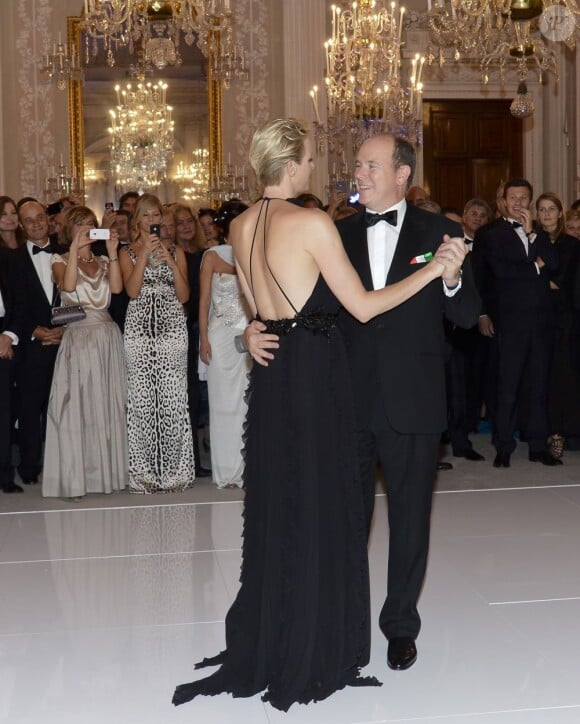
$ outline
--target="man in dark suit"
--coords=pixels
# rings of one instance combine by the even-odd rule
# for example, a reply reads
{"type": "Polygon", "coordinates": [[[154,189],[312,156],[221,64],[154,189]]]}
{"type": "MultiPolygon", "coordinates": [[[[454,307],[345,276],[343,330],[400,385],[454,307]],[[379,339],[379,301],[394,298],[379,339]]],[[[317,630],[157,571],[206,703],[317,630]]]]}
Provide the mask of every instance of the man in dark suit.
{"type": "Polygon", "coordinates": [[[18,493],[23,492],[22,488],[14,482],[14,472],[12,464],[12,428],[14,420],[13,409],[15,370],[19,340],[21,333],[21,305],[17,297],[17,289],[9,268],[9,257],[14,252],[4,249],[0,249],[0,398],[1,402],[0,407],[0,488],[6,493],[18,493]]]}
{"type": "Polygon", "coordinates": [[[558,258],[555,250],[546,234],[540,230],[534,230],[530,208],[533,191],[531,185],[526,179],[509,180],[504,186],[505,215],[479,230],[475,237],[475,244],[482,244],[486,262],[493,278],[497,308],[496,333],[498,337],[498,385],[494,437],[497,452],[494,467],[510,467],[510,455],[516,447],[515,434],[518,395],[524,383],[527,389],[527,413],[522,421],[522,430],[529,447],[529,460],[551,466],[561,464],[561,460],[553,458],[547,450],[548,424],[547,401],[551,353],[550,302],[549,271],[557,270],[558,258]]]}
{"type": "MultiPolygon", "coordinates": [[[[362,484],[369,531],[375,499],[375,466],[378,458],[383,469],[388,499],[390,535],[389,539],[388,594],[378,622],[389,643],[387,661],[392,669],[407,669],[416,659],[415,640],[421,628],[417,602],[424,579],[429,543],[431,502],[440,437],[446,426],[444,315],[455,325],[467,328],[478,322],[479,302],[469,262],[461,269],[467,249],[461,241],[441,280],[436,280],[407,302],[363,325],[343,311],[340,319],[349,352],[355,393],[362,484]]],[[[357,157],[355,177],[365,211],[342,220],[336,224],[350,259],[367,289],[379,288],[409,276],[435,252],[446,236],[463,237],[461,227],[444,217],[407,204],[405,197],[415,170],[416,158],[414,148],[404,140],[384,135],[363,142],[357,157]],[[376,216],[383,213],[391,218],[374,223],[376,216]]]]}
{"type": "Polygon", "coordinates": [[[51,326],[51,309],[53,301],[57,299],[57,290],[52,280],[51,254],[59,249],[49,241],[47,213],[43,205],[36,201],[28,201],[19,208],[20,220],[27,242],[12,254],[14,283],[23,291],[22,320],[20,343],[20,359],[18,364],[16,386],[16,407],[18,418],[18,441],[20,456],[18,471],[23,482],[29,484],[37,482],[42,466],[42,444],[47,406],[55,360],[63,329],[51,326]]]}
{"type": "MultiPolygon", "coordinates": [[[[463,457],[471,461],[483,461],[484,457],[474,449],[468,434],[476,431],[479,423],[482,400],[482,361],[484,353],[484,337],[480,334],[477,324],[469,329],[464,329],[448,323],[445,328],[450,348],[450,355],[446,365],[447,396],[448,404],[448,435],[454,456],[463,457]]],[[[473,241],[476,230],[491,221],[491,209],[483,199],[473,198],[466,203],[462,217],[465,243],[469,251],[473,252],[473,241]]],[[[475,276],[474,260],[471,256],[471,261],[475,276]]]]}

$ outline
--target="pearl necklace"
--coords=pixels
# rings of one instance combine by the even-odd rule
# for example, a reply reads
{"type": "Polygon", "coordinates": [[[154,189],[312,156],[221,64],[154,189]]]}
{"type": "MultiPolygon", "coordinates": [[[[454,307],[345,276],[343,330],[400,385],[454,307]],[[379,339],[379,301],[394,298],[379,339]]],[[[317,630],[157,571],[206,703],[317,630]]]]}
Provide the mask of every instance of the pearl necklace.
{"type": "Polygon", "coordinates": [[[91,263],[95,261],[95,257],[93,253],[91,251],[91,255],[88,259],[80,255],[77,255],[77,259],[82,262],[87,263],[91,263]]]}

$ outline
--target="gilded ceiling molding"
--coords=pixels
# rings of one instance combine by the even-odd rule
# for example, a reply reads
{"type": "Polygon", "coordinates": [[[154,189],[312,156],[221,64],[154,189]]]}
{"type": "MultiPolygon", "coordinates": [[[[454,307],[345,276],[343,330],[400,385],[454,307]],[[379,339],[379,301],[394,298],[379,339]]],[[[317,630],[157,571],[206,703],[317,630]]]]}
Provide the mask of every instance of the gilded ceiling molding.
{"type": "Polygon", "coordinates": [[[19,149],[20,189],[21,195],[41,196],[47,168],[55,162],[55,137],[52,129],[53,115],[53,92],[51,84],[45,84],[40,81],[38,69],[38,60],[50,45],[51,39],[50,30],[51,8],[48,0],[20,0],[17,4],[18,20],[16,42],[17,57],[15,61],[19,91],[19,127],[14,129],[15,141],[19,149]]]}
{"type": "Polygon", "coordinates": [[[238,163],[246,163],[251,140],[255,130],[270,118],[270,101],[267,89],[271,56],[270,41],[268,0],[237,0],[232,5],[235,9],[235,28],[236,40],[243,45],[249,69],[249,79],[245,81],[234,81],[230,90],[225,93],[235,93],[236,130],[235,137],[235,148],[238,155],[238,163]]]}

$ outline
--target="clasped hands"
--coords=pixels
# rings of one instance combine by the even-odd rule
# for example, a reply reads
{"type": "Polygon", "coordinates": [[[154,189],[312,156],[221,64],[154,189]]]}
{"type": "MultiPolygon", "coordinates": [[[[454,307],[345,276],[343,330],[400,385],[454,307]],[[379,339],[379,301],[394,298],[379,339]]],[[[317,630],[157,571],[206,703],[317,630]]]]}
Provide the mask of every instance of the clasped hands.
{"type": "Polygon", "coordinates": [[[461,268],[468,250],[463,238],[457,237],[451,237],[446,234],[443,238],[443,242],[439,247],[435,253],[434,260],[443,266],[441,277],[448,288],[456,287],[459,282],[461,268]]]}

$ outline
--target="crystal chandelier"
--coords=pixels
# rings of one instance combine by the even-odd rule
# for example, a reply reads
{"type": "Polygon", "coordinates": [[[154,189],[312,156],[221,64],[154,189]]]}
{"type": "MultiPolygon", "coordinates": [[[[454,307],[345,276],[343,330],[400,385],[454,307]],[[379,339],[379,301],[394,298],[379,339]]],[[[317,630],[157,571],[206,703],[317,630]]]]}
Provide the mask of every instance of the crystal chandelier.
{"type": "Polygon", "coordinates": [[[205,196],[209,186],[209,151],[204,148],[198,148],[193,151],[193,160],[191,164],[187,165],[180,160],[174,175],[174,180],[179,184],[181,197],[189,201],[205,196]]]}
{"type": "Polygon", "coordinates": [[[232,164],[230,154],[228,154],[227,162],[223,164],[221,168],[216,167],[211,174],[208,195],[213,206],[216,207],[227,201],[234,199],[240,199],[244,201],[249,201],[251,195],[250,190],[247,171],[245,164],[239,166],[232,164]]]}
{"type": "Polygon", "coordinates": [[[319,149],[326,147],[332,152],[341,155],[351,142],[355,148],[367,138],[380,133],[390,132],[404,137],[415,143],[421,143],[421,75],[425,59],[417,56],[413,59],[410,80],[406,83],[401,81],[402,28],[405,9],[392,1],[387,8],[384,0],[359,0],[346,9],[332,4],[332,37],[324,44],[326,60],[325,89],[328,122],[322,124],[318,108],[318,87],[314,86],[310,93],[316,114],[315,133],[319,149]]]}
{"type": "Polygon", "coordinates": [[[60,154],[60,159],[58,165],[50,165],[48,171],[48,175],[45,180],[44,195],[46,202],[50,202],[61,197],[71,195],[82,199],[84,192],[83,179],[72,175],[70,171],[69,166],[65,163],[63,154],[60,154]]]}
{"type": "MultiPolygon", "coordinates": [[[[483,84],[488,84],[490,72],[497,71],[501,82],[505,83],[507,71],[514,70],[519,83],[525,83],[529,71],[536,71],[540,83],[545,73],[551,72],[557,78],[558,70],[555,50],[547,44],[542,35],[549,40],[565,40],[570,42],[570,37],[557,21],[560,16],[569,12],[565,4],[577,0],[567,0],[550,5],[539,0],[436,0],[434,8],[429,1],[428,21],[430,38],[439,49],[438,60],[441,66],[445,61],[445,50],[450,50],[454,61],[475,62],[479,64],[483,84]]],[[[428,63],[432,63],[435,57],[429,52],[428,63]]]]}
{"type": "Polygon", "coordinates": [[[83,77],[83,71],[81,66],[79,54],[74,50],[70,56],[68,54],[62,41],[61,34],[59,33],[58,43],[54,43],[52,53],[48,52],[42,56],[41,67],[41,76],[47,83],[55,79],[58,90],[66,90],[68,80],[77,81],[82,81],[83,77]]]}
{"type": "Polygon", "coordinates": [[[203,54],[211,60],[214,79],[222,81],[226,87],[232,78],[243,77],[247,72],[243,50],[234,41],[230,0],[155,0],[148,2],[144,0],[85,0],[84,17],[81,24],[86,36],[86,62],[98,53],[98,43],[102,41],[110,67],[115,65],[115,50],[127,47],[131,55],[138,46],[143,48],[145,61],[162,70],[168,65],[179,66],[182,61],[179,51],[182,35],[186,44],[191,46],[195,40],[203,54]]]}
{"type": "Polygon", "coordinates": [[[145,83],[142,80],[135,85],[128,82],[123,90],[119,85],[115,86],[117,97],[117,107],[109,111],[111,118],[111,166],[118,186],[122,188],[142,191],[155,189],[166,175],[169,159],[173,156],[174,134],[174,122],[172,118],[172,108],[166,104],[167,84],[162,82],[156,83],[149,82],[145,83]]]}

